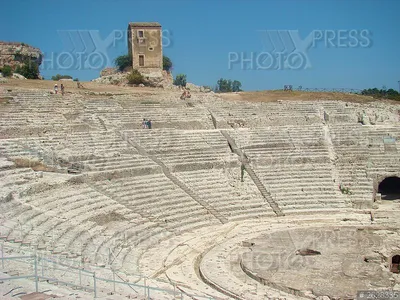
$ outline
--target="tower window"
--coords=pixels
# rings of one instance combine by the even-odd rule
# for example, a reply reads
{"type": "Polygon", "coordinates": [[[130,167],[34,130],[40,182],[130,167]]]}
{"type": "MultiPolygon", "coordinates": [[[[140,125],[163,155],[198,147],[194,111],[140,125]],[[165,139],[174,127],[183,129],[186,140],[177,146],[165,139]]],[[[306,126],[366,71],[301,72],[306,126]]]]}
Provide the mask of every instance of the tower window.
{"type": "Polygon", "coordinates": [[[144,55],[139,55],[139,66],[142,67],[144,66],[144,55]]]}

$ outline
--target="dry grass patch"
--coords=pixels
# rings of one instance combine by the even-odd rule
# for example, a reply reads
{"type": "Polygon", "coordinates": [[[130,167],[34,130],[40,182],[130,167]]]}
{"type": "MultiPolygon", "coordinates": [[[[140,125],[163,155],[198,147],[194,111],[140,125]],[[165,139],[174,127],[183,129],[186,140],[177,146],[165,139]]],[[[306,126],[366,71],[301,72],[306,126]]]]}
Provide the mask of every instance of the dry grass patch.
{"type": "Polygon", "coordinates": [[[376,100],[369,96],[355,94],[335,92],[314,92],[296,91],[292,91],[272,90],[270,91],[239,92],[237,93],[225,93],[219,94],[223,99],[228,100],[238,100],[254,102],[273,102],[279,100],[323,100],[339,100],[351,102],[366,103],[376,101],[376,100]]]}

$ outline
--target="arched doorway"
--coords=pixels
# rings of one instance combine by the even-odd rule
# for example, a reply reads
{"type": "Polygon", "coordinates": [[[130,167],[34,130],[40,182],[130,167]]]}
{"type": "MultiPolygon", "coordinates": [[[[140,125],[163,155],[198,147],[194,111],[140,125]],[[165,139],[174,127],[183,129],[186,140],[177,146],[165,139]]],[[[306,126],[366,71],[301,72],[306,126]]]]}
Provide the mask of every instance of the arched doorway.
{"type": "Polygon", "coordinates": [[[381,199],[384,200],[400,200],[400,178],[398,177],[392,176],[394,177],[388,177],[386,178],[382,181],[381,182],[378,187],[378,193],[382,194],[381,199]]]}
{"type": "Polygon", "coordinates": [[[396,273],[400,273],[400,268],[399,270],[400,262],[400,255],[395,255],[392,257],[391,266],[391,272],[396,273]]]}

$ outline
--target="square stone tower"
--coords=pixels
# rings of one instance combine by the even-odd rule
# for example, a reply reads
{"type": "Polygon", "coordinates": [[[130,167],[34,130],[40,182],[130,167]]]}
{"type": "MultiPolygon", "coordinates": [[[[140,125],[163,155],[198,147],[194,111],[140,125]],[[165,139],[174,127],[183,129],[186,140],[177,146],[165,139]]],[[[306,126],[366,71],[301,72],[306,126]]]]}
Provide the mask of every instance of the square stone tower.
{"type": "Polygon", "coordinates": [[[157,22],[134,22],[128,24],[128,40],[129,54],[132,55],[133,68],[138,70],[142,73],[149,73],[162,70],[163,66],[162,39],[162,30],[161,25],[157,22]]]}

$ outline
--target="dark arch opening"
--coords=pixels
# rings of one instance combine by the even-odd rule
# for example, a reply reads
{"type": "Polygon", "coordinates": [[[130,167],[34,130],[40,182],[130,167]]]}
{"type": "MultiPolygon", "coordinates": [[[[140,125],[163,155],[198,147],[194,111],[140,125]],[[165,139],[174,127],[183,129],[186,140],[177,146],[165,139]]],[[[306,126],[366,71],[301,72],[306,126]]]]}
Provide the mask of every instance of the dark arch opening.
{"type": "Polygon", "coordinates": [[[400,200],[400,178],[398,177],[387,177],[379,184],[378,191],[382,196],[383,201],[384,200],[400,200]]]}
{"type": "Polygon", "coordinates": [[[391,268],[391,272],[395,273],[399,273],[400,271],[399,267],[400,261],[400,255],[395,255],[392,257],[391,268]]]}

